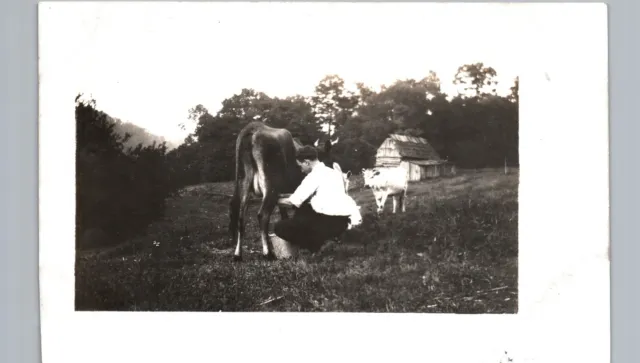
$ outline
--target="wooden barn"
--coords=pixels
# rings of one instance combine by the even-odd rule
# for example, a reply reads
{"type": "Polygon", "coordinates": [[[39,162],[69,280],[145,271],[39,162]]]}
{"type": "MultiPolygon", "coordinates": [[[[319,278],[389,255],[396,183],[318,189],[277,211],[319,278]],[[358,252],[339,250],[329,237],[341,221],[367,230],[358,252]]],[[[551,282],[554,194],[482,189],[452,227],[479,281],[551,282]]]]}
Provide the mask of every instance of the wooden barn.
{"type": "Polygon", "coordinates": [[[377,150],[375,167],[391,167],[400,166],[408,171],[410,181],[417,181],[425,179],[448,175],[454,175],[456,171],[454,165],[445,160],[442,160],[433,147],[423,138],[405,135],[395,134],[390,134],[377,150]]]}

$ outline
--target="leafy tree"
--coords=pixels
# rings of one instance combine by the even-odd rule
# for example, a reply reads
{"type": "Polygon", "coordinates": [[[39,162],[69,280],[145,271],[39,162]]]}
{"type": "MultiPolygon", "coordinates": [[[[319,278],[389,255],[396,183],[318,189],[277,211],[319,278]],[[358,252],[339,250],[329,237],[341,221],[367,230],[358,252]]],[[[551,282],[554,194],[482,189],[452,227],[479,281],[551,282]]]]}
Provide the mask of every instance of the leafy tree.
{"type": "Polygon", "coordinates": [[[334,131],[340,128],[352,114],[355,107],[358,103],[358,97],[352,92],[345,89],[344,80],[337,75],[328,75],[323,78],[315,88],[315,95],[310,99],[319,122],[327,125],[329,137],[333,135],[334,131]]]}
{"type": "Polygon", "coordinates": [[[514,85],[510,88],[511,92],[508,98],[511,102],[519,103],[519,77],[516,77],[514,81],[514,85]]]}
{"type": "Polygon", "coordinates": [[[471,97],[480,97],[487,94],[494,95],[496,94],[496,88],[497,82],[494,80],[497,75],[496,71],[491,67],[487,67],[481,62],[465,65],[458,68],[457,72],[454,78],[454,84],[463,86],[465,91],[469,93],[471,97]]]}
{"type": "Polygon", "coordinates": [[[285,128],[307,145],[324,136],[320,126],[331,123],[331,138],[340,137],[340,142],[333,147],[333,155],[345,170],[357,171],[373,165],[377,149],[390,133],[402,133],[426,138],[441,156],[464,168],[486,167],[518,164],[518,119],[517,78],[510,96],[504,97],[496,96],[495,69],[480,63],[460,66],[454,81],[467,90],[461,94],[449,96],[442,92],[440,78],[432,70],[420,80],[408,79],[400,80],[376,90],[362,83],[357,83],[357,93],[346,91],[344,80],[336,75],[328,75],[319,82],[312,97],[308,98],[299,95],[283,98],[272,97],[251,89],[244,89],[225,100],[217,113],[212,113],[200,104],[189,110],[191,119],[197,123],[194,133],[189,136],[184,144],[169,153],[172,169],[180,172],[174,178],[182,183],[229,180],[233,178],[236,137],[240,130],[250,121],[261,121],[273,127],[285,128]]]}

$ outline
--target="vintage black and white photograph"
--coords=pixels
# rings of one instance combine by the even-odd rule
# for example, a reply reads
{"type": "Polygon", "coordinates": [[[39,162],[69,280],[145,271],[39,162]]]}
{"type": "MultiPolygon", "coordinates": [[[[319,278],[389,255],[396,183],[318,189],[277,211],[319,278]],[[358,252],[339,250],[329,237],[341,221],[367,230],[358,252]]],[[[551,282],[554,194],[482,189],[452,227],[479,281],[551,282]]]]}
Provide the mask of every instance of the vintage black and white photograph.
{"type": "Polygon", "coordinates": [[[291,361],[431,361],[447,363],[606,362],[609,357],[609,235],[607,11],[601,4],[502,4],[199,2],[44,2],[39,5],[38,25],[39,119],[38,132],[40,295],[43,360],[71,362],[159,362],[228,360],[291,361]]]}
{"type": "Polygon", "coordinates": [[[87,22],[86,42],[76,54],[78,86],[75,102],[76,140],[76,218],[75,309],[133,311],[230,311],[518,313],[518,220],[519,146],[518,64],[513,61],[511,43],[515,40],[502,28],[509,20],[461,12],[455,29],[447,25],[449,19],[419,13],[391,26],[383,8],[370,7],[358,17],[326,7],[319,12],[305,12],[298,6],[282,7],[244,18],[240,11],[219,17],[204,7],[107,7],[87,22]],[[476,40],[476,27],[482,28],[483,43],[476,40]]]}

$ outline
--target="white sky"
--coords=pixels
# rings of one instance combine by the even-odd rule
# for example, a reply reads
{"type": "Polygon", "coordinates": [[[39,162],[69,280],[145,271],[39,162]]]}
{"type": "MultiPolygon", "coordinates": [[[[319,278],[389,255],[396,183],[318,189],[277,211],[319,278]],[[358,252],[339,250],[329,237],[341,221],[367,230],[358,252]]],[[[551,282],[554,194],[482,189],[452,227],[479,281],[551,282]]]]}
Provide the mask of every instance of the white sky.
{"type": "Polygon", "coordinates": [[[528,15],[507,5],[433,4],[360,4],[190,3],[149,4],[135,3],[94,3],[68,7],[60,20],[71,40],[65,46],[70,55],[60,67],[73,67],[64,72],[72,75],[69,86],[95,98],[99,108],[113,116],[142,126],[150,132],[173,141],[182,141],[187,133],[179,129],[178,124],[186,120],[189,108],[201,103],[213,113],[219,109],[221,101],[246,87],[262,91],[271,96],[310,95],[323,76],[333,73],[340,75],[350,86],[359,81],[374,87],[405,78],[422,79],[431,69],[439,75],[446,93],[455,92],[451,82],[458,66],[479,61],[497,70],[502,93],[507,92],[518,72],[517,52],[513,46],[518,43],[517,27],[528,15]]]}

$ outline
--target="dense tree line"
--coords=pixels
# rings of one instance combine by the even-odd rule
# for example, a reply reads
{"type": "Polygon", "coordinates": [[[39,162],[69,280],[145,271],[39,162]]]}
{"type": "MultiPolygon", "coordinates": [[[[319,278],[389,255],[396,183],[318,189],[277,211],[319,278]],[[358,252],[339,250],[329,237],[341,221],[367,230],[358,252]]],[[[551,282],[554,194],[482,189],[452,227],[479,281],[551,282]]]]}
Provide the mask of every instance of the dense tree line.
{"type": "Polygon", "coordinates": [[[131,134],[120,135],[116,129],[117,123],[107,114],[96,109],[96,100],[82,101],[79,95],[76,99],[76,198],[76,248],[91,248],[119,242],[143,232],[149,223],[162,217],[165,209],[165,199],[178,187],[170,178],[166,144],[153,142],[149,145],[138,144],[135,148],[126,146],[131,134]]]}
{"type": "Polygon", "coordinates": [[[377,149],[390,132],[425,137],[442,157],[463,168],[518,166],[518,79],[514,80],[510,96],[503,97],[496,94],[496,70],[481,63],[460,66],[454,80],[465,92],[451,97],[443,93],[438,75],[431,71],[421,80],[401,80],[377,90],[360,83],[355,91],[349,91],[339,75],[329,75],[320,80],[312,97],[293,96],[284,98],[273,97],[252,89],[245,89],[223,101],[221,109],[213,113],[200,103],[189,110],[189,119],[195,123],[195,129],[180,146],[169,150],[166,144],[135,125],[124,123],[95,108],[95,101],[76,101],[77,147],[77,242],[80,248],[118,242],[143,232],[149,223],[162,217],[166,198],[182,186],[207,182],[233,180],[236,136],[247,123],[258,120],[274,127],[286,128],[304,143],[309,144],[320,138],[340,138],[333,150],[333,157],[345,169],[357,173],[362,167],[372,167],[377,149]]]}
{"type": "Polygon", "coordinates": [[[401,80],[377,90],[360,83],[356,92],[349,91],[339,75],[329,75],[320,80],[312,97],[295,96],[284,98],[272,97],[252,89],[244,89],[224,101],[221,109],[214,114],[200,104],[189,110],[189,118],[196,123],[195,131],[186,138],[185,143],[170,152],[172,169],[182,185],[204,182],[232,180],[234,171],[233,162],[235,138],[243,126],[254,120],[260,120],[271,126],[286,128],[306,143],[311,143],[328,132],[332,138],[340,137],[340,142],[334,146],[334,156],[345,169],[357,173],[361,168],[373,166],[376,150],[390,132],[425,137],[442,156],[462,168],[498,167],[506,164],[518,166],[518,79],[514,80],[510,95],[506,97],[498,96],[496,90],[496,70],[481,63],[460,66],[453,82],[465,90],[452,98],[443,93],[438,75],[431,71],[421,80],[401,80]]]}

